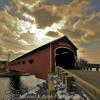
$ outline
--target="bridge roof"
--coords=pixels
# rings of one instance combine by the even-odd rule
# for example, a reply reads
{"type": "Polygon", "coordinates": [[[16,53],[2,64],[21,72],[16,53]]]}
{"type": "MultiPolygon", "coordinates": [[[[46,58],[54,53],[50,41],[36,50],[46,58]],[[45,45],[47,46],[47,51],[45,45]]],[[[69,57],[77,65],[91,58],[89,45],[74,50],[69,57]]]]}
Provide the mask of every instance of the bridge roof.
{"type": "Polygon", "coordinates": [[[37,52],[50,46],[50,44],[51,44],[59,40],[65,38],[76,50],[77,48],[66,36],[62,36],[62,37],[56,39],[52,41],[41,46],[37,48],[36,48],[29,52],[21,56],[16,58],[17,59],[15,59],[10,62],[17,60],[30,54],[33,53],[37,52]]]}

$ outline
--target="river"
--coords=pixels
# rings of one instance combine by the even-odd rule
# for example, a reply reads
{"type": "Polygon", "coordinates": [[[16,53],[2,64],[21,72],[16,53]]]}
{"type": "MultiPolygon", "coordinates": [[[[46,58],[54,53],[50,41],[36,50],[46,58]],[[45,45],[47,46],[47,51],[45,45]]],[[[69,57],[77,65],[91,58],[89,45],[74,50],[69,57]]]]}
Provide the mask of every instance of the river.
{"type": "Polygon", "coordinates": [[[38,79],[36,78],[32,75],[28,76],[20,76],[6,77],[0,77],[0,100],[18,100],[19,96],[20,96],[25,93],[28,92],[28,91],[36,86],[38,79]]]}

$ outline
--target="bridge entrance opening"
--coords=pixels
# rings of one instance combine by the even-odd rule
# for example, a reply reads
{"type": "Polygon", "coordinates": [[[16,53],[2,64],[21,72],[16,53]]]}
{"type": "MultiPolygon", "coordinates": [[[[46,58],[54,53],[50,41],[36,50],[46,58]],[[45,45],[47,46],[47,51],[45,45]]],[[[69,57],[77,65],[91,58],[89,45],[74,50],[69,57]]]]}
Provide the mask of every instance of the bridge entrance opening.
{"type": "Polygon", "coordinates": [[[75,60],[74,53],[70,50],[66,48],[57,48],[56,51],[56,66],[59,66],[65,69],[73,69],[75,66],[75,60]]]}

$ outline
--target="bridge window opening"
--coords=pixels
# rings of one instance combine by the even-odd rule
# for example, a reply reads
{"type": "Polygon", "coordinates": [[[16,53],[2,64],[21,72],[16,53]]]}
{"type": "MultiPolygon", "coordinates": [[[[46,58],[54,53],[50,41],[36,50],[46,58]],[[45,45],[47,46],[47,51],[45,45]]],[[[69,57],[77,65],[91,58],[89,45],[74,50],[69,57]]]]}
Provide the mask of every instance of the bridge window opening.
{"type": "Polygon", "coordinates": [[[57,48],[56,51],[56,58],[55,56],[56,60],[55,58],[56,62],[56,66],[59,66],[65,69],[73,69],[75,66],[75,60],[74,53],[70,50],[66,48],[57,48]]]}
{"type": "Polygon", "coordinates": [[[25,61],[22,61],[22,64],[25,64],[25,61]]]}
{"type": "Polygon", "coordinates": [[[33,59],[30,59],[29,62],[31,65],[33,63],[33,59]]]}
{"type": "Polygon", "coordinates": [[[17,63],[20,64],[20,62],[17,63]]]}

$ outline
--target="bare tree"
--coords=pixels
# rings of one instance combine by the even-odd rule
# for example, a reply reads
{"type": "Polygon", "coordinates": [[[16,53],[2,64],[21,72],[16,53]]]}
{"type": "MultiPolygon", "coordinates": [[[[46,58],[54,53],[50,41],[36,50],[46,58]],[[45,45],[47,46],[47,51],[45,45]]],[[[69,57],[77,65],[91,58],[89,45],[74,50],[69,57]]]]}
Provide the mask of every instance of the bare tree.
{"type": "Polygon", "coordinates": [[[79,62],[79,66],[82,66],[80,67],[85,66],[88,64],[88,61],[82,58],[80,58],[79,62]]]}

